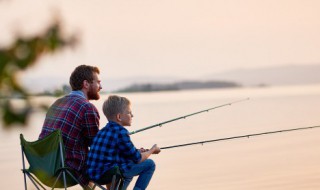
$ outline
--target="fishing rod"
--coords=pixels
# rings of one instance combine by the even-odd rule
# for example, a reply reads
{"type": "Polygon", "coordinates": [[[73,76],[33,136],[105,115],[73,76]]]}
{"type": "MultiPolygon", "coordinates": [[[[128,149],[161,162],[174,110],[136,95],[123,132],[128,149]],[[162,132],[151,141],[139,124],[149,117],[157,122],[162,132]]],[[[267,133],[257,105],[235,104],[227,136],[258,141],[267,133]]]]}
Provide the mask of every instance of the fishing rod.
{"type": "Polygon", "coordinates": [[[320,126],[310,126],[312,127],[307,127],[295,128],[283,130],[273,131],[266,132],[260,133],[250,134],[246,135],[236,136],[224,138],[210,140],[195,142],[183,144],[176,145],[159,148],[162,150],[166,149],[170,149],[175,148],[188,146],[201,144],[202,145],[206,143],[208,143],[220,141],[225,141],[235,139],[243,138],[247,138],[257,136],[267,135],[272,134],[286,132],[296,131],[303,130],[318,128],[320,127],[320,126]]]}
{"type": "Polygon", "coordinates": [[[236,101],[232,102],[217,106],[203,110],[189,114],[182,116],[166,121],[156,124],[143,128],[130,132],[130,135],[135,134],[139,132],[140,132],[156,127],[160,127],[165,124],[182,119],[186,119],[188,117],[199,114],[205,112],[209,112],[211,110],[219,108],[230,105],[244,101],[249,100],[249,98],[245,98],[247,99],[243,99],[236,101]]]}

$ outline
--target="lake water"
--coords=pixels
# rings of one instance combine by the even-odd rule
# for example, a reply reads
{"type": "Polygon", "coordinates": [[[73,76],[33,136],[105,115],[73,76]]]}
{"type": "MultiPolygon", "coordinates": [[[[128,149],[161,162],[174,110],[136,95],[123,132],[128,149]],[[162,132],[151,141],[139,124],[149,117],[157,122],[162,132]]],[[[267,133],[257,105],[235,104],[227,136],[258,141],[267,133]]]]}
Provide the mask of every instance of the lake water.
{"type": "MultiPolygon", "coordinates": [[[[135,130],[184,115],[249,97],[250,100],[223,107],[174,122],[133,135],[132,139],[136,146],[150,148],[155,142],[161,147],[206,140],[271,131],[320,125],[320,85],[311,85],[309,86],[297,86],[254,88],[224,89],[145,93],[121,94],[132,100],[133,124],[128,131],[135,130]]],[[[285,190],[313,190],[320,189],[320,129],[305,130],[218,142],[172,149],[164,150],[158,155],[151,155],[158,166],[148,189],[152,190],[175,189],[192,190],[197,189],[212,190],[285,190]]],[[[23,176],[20,170],[22,166],[19,139],[19,134],[23,133],[28,140],[36,140],[41,128],[45,113],[40,112],[33,114],[28,127],[9,130],[4,130],[1,126],[0,141],[0,156],[1,184],[8,189],[23,189],[23,176]]],[[[102,96],[101,100],[93,102],[101,112],[101,127],[107,122],[101,111],[102,103],[106,96],[102,96]]],[[[34,100],[36,102],[43,102],[52,103],[56,98],[41,97],[34,100]]]]}

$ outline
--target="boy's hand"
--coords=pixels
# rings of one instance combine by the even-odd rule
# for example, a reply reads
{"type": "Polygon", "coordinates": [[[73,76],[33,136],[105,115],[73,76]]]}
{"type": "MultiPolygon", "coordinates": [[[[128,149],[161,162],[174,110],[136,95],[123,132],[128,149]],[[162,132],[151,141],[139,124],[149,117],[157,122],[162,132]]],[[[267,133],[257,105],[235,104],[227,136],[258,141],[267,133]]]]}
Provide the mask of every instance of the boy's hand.
{"type": "Polygon", "coordinates": [[[155,145],[153,145],[152,149],[151,147],[152,154],[159,154],[161,151],[159,147],[158,147],[156,143],[155,145]]]}
{"type": "Polygon", "coordinates": [[[149,151],[149,149],[140,148],[139,150],[140,152],[141,153],[149,151]]]}

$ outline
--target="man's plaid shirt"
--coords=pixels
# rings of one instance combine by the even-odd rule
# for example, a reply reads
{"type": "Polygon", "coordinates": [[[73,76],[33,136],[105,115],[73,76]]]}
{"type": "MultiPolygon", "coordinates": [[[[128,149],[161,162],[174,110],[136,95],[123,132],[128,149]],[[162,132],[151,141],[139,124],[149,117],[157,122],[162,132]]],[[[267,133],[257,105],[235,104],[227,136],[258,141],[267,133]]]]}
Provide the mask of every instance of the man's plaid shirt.
{"type": "Polygon", "coordinates": [[[93,140],[88,156],[87,163],[87,171],[90,179],[95,180],[99,180],[101,176],[107,171],[115,166],[119,166],[120,170],[123,172],[129,170],[131,166],[137,163],[141,160],[141,155],[139,150],[135,148],[130,138],[128,130],[123,127],[115,122],[110,121],[105,127],[100,130],[93,140]]]}
{"type": "Polygon", "coordinates": [[[100,117],[98,111],[95,106],[88,101],[85,97],[83,93],[79,91],[73,91],[72,93],[64,97],[57,100],[49,109],[46,116],[41,133],[39,137],[40,139],[46,136],[56,129],[60,129],[62,132],[63,141],[65,146],[66,156],[66,165],[71,168],[75,170],[76,174],[80,181],[82,185],[86,185],[88,182],[86,175],[86,170],[85,163],[87,156],[89,147],[91,143],[93,138],[97,133],[99,129],[99,121],[100,117]]]}

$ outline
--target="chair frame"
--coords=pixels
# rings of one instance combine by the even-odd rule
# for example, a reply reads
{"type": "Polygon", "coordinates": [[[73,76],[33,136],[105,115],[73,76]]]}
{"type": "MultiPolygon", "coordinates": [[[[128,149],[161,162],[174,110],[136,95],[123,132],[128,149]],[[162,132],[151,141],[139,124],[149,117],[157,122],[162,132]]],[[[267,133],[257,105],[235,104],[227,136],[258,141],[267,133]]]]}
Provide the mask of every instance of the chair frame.
{"type": "MultiPolygon", "coordinates": [[[[58,175],[51,189],[55,189],[57,187],[55,187],[59,179],[62,177],[64,185],[63,189],[67,190],[68,187],[67,184],[66,176],[68,175],[80,185],[80,183],[75,176],[71,173],[70,168],[65,167],[64,158],[64,151],[63,153],[64,147],[62,141],[64,141],[60,137],[59,143],[60,159],[61,163],[61,167],[58,175]]],[[[34,185],[37,189],[38,190],[46,190],[46,189],[42,183],[26,169],[25,158],[24,146],[21,143],[22,160],[22,164],[23,168],[22,170],[24,177],[24,182],[25,190],[27,190],[27,176],[29,179],[34,185]]],[[[112,178],[110,190],[118,190],[120,186],[120,184],[124,181],[121,177],[118,181],[116,178],[116,173],[112,178]]],[[[88,188],[92,190],[98,187],[103,190],[107,190],[106,188],[99,184],[95,182],[93,182],[94,184],[93,188],[89,187],[90,186],[84,187],[81,188],[88,188]]],[[[22,134],[19,135],[23,138],[24,138],[22,134]]]]}
{"type": "MultiPolygon", "coordinates": [[[[117,174],[113,175],[110,187],[110,190],[119,190],[120,186],[121,188],[121,183],[123,183],[123,181],[122,176],[117,182],[116,175],[117,174]]],[[[96,186],[103,190],[107,190],[106,188],[99,184],[95,182],[94,181],[94,186],[93,188],[94,190],[96,186]]]]}
{"type": "MultiPolygon", "coordinates": [[[[56,188],[55,187],[57,183],[61,176],[62,175],[64,185],[64,189],[66,190],[67,188],[66,174],[67,175],[68,175],[79,184],[80,184],[79,180],[70,172],[70,168],[65,167],[64,158],[64,154],[63,150],[64,148],[62,142],[62,138],[60,138],[59,142],[59,146],[61,167],[57,178],[54,183],[52,187],[52,190],[56,188]]],[[[27,176],[37,189],[40,190],[40,186],[43,190],[46,190],[46,188],[37,180],[35,176],[34,176],[26,169],[25,162],[25,154],[23,145],[21,143],[22,159],[22,163],[23,167],[22,171],[24,175],[24,180],[25,190],[27,190],[27,183],[26,176],[27,176]]],[[[22,134],[20,135],[24,138],[22,134]]]]}

